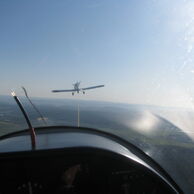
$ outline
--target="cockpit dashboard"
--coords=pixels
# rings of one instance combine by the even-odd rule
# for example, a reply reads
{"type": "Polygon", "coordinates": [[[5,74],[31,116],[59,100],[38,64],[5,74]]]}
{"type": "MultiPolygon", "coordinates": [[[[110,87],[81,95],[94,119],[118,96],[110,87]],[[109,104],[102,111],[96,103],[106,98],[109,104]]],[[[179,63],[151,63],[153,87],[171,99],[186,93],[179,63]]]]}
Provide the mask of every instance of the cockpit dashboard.
{"type": "Polygon", "coordinates": [[[45,194],[53,193],[60,194],[64,193],[71,194],[87,193],[102,194],[114,194],[118,193],[122,194],[135,193],[143,194],[144,193],[158,194],[167,193],[180,193],[179,189],[170,177],[163,172],[154,165],[152,165],[152,161],[147,158],[143,159],[142,154],[137,152],[134,148],[127,145],[106,134],[95,131],[89,132],[88,130],[74,129],[69,129],[55,128],[41,130],[37,135],[39,141],[42,141],[35,150],[28,150],[28,146],[22,151],[18,151],[17,142],[18,137],[23,137],[23,144],[18,147],[27,145],[27,131],[17,133],[5,138],[1,139],[0,144],[1,149],[6,148],[10,151],[0,153],[0,194],[16,193],[17,194],[45,194]]]}

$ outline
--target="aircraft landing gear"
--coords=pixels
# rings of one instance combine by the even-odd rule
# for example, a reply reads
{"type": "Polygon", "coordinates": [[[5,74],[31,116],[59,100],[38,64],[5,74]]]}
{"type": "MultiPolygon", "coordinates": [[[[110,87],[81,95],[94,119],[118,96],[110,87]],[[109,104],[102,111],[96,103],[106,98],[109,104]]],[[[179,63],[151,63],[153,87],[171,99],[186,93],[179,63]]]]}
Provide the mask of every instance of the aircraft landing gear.
{"type": "Polygon", "coordinates": [[[72,96],[74,96],[74,93],[72,93],[72,96]]]}

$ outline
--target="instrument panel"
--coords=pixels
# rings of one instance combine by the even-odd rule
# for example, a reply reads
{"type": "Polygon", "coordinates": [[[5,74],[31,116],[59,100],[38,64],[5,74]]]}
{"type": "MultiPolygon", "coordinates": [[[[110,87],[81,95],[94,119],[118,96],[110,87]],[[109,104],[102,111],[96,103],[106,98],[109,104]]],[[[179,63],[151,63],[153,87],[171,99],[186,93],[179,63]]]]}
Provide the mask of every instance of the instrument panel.
{"type": "Polygon", "coordinates": [[[87,193],[102,194],[114,194],[118,193],[122,194],[135,193],[143,194],[144,193],[173,193],[170,188],[157,177],[155,176],[144,167],[129,159],[125,158],[113,153],[93,149],[88,151],[84,149],[77,151],[64,151],[66,150],[44,152],[46,151],[39,151],[38,154],[26,153],[18,155],[1,158],[0,172],[0,194],[14,193],[17,194],[46,194],[53,193],[60,194],[64,193],[71,194],[87,193]]]}

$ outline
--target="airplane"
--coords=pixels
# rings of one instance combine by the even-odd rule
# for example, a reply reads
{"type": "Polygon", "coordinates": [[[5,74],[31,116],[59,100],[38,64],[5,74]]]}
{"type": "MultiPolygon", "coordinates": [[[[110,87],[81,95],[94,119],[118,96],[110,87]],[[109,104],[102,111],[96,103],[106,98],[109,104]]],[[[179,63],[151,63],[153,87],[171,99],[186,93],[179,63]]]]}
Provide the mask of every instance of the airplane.
{"type": "Polygon", "coordinates": [[[80,91],[84,93],[82,94],[85,94],[85,90],[95,89],[98,88],[106,86],[104,85],[100,85],[83,88],[80,88],[80,83],[82,82],[77,82],[73,84],[74,88],[75,89],[60,90],[53,90],[51,91],[55,93],[60,92],[72,92],[72,95],[74,95],[74,91],[75,92],[79,93],[80,91]]]}

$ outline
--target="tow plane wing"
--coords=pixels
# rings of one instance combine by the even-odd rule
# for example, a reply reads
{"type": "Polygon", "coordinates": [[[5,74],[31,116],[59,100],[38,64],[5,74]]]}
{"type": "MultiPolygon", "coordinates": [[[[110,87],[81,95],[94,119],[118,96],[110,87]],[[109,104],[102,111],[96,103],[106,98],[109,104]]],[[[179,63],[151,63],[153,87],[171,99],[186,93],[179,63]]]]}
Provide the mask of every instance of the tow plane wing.
{"type": "Polygon", "coordinates": [[[80,89],[82,90],[88,90],[97,88],[104,87],[104,85],[98,85],[96,86],[89,87],[85,88],[80,89]]]}
{"type": "Polygon", "coordinates": [[[77,90],[73,89],[69,89],[71,90],[53,90],[51,91],[55,93],[60,92],[75,92],[77,90]]]}

